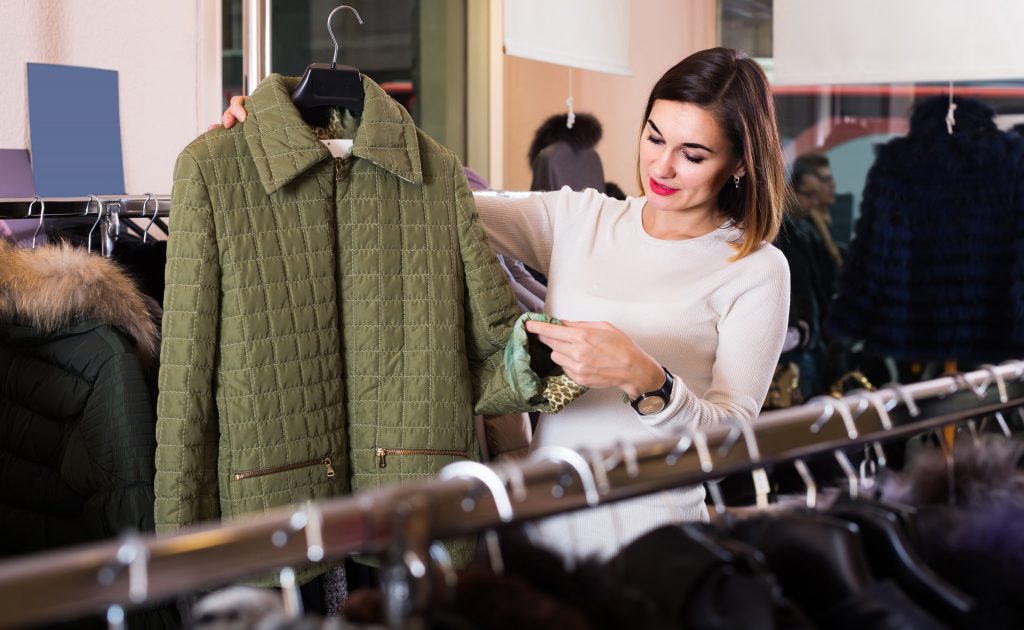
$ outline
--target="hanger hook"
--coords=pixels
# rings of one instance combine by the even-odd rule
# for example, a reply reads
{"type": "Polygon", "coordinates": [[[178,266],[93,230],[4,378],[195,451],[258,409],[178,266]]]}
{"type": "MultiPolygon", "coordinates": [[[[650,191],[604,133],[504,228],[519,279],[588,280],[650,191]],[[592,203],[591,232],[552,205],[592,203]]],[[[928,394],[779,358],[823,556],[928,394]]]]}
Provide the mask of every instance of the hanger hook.
{"type": "Polygon", "coordinates": [[[817,433],[831,418],[834,412],[838,412],[842,420],[847,431],[848,438],[852,440],[858,438],[858,432],[852,416],[852,412],[848,401],[843,398],[837,398],[822,395],[812,398],[809,402],[824,402],[824,407],[821,415],[810,428],[812,433],[817,433]]]}
{"type": "Polygon", "coordinates": [[[866,404],[862,406],[858,405],[858,415],[864,413],[868,406],[873,407],[883,428],[887,431],[892,430],[894,426],[888,411],[895,405],[895,402],[888,404],[882,402],[882,396],[876,391],[871,391],[864,389],[860,389],[849,393],[848,397],[866,404]]]}
{"type": "Polygon", "coordinates": [[[364,24],[363,21],[357,10],[350,6],[342,5],[332,10],[328,17],[327,22],[328,31],[334,46],[334,51],[331,66],[331,70],[334,70],[336,66],[339,49],[338,41],[333,31],[331,22],[334,15],[342,9],[348,9],[354,13],[360,25],[364,24]]]}
{"type": "Polygon", "coordinates": [[[882,391],[887,390],[894,392],[897,402],[903,402],[907,409],[911,417],[915,418],[920,415],[920,410],[913,396],[907,390],[906,386],[899,383],[891,383],[882,387],[882,391]]]}
{"type": "Polygon", "coordinates": [[[813,510],[816,506],[817,490],[817,484],[806,463],[801,459],[798,458],[794,460],[794,465],[798,473],[806,486],[806,507],[813,510]]]}
{"type": "MultiPolygon", "coordinates": [[[[748,452],[749,460],[755,464],[760,462],[760,455],[757,441],[750,423],[736,416],[726,416],[724,420],[731,425],[730,433],[718,451],[723,456],[729,452],[737,439],[738,435],[742,435],[748,452]]],[[[754,467],[751,472],[752,479],[755,489],[757,507],[764,508],[768,507],[768,499],[770,492],[770,485],[766,470],[762,467],[754,467]]],[[[720,502],[716,496],[716,510],[720,502]]]]}
{"type": "Polygon", "coordinates": [[[132,532],[122,537],[122,542],[116,552],[117,563],[128,568],[129,578],[128,599],[134,603],[142,603],[146,601],[148,594],[148,562],[149,554],[148,550],[136,533],[132,532]]]}
{"type": "Polygon", "coordinates": [[[97,204],[97,218],[90,230],[87,239],[87,251],[91,253],[92,236],[95,229],[100,222],[105,211],[105,207],[95,195],[90,195],[90,200],[95,200],[97,204]]]}
{"type": "Polygon", "coordinates": [[[585,459],[578,453],[566,447],[558,446],[547,446],[536,449],[530,457],[538,461],[553,461],[567,464],[575,470],[580,479],[587,504],[592,507],[597,506],[600,500],[595,478],[585,459]]]}
{"type": "Polygon", "coordinates": [[[511,499],[503,481],[494,470],[481,463],[469,461],[459,461],[446,466],[439,472],[439,478],[443,480],[462,479],[473,479],[482,483],[492,495],[498,515],[502,522],[507,523],[513,520],[514,516],[511,499]]]}
{"type": "Polygon", "coordinates": [[[28,211],[29,216],[31,216],[33,206],[38,202],[40,206],[39,222],[33,234],[31,245],[32,250],[36,248],[36,242],[37,236],[43,224],[45,212],[45,202],[40,196],[34,196],[33,200],[30,204],[28,211]]]}
{"type": "Polygon", "coordinates": [[[144,244],[147,240],[149,230],[151,229],[157,218],[159,210],[159,200],[155,199],[151,193],[145,193],[146,197],[143,203],[142,214],[145,216],[147,205],[152,198],[155,202],[154,213],[150,221],[147,225],[143,234],[142,241],[144,244]]]}
{"type": "Polygon", "coordinates": [[[847,477],[849,488],[849,495],[851,499],[856,499],[858,495],[858,484],[859,478],[848,456],[841,450],[837,449],[834,453],[834,457],[847,477]]]}
{"type": "Polygon", "coordinates": [[[322,533],[323,519],[319,508],[311,501],[306,501],[301,508],[297,509],[292,515],[289,522],[294,531],[303,530],[305,537],[307,549],[306,554],[309,561],[316,562],[323,560],[325,553],[322,533]]]}
{"type": "Polygon", "coordinates": [[[994,381],[996,384],[1000,403],[1004,404],[1008,402],[1008,394],[1005,380],[999,373],[995,365],[989,364],[984,364],[980,368],[989,374],[989,383],[994,381]]]}
{"type": "Polygon", "coordinates": [[[961,372],[952,375],[957,386],[955,391],[969,391],[973,393],[977,400],[984,400],[987,394],[988,387],[991,383],[991,372],[988,379],[976,386],[969,381],[965,374],[961,372]]]}
{"type": "Polygon", "coordinates": [[[666,457],[666,465],[675,465],[683,454],[688,450],[691,445],[695,446],[701,469],[704,473],[709,473],[713,471],[713,466],[712,459],[705,434],[691,424],[684,427],[684,433],[677,444],[666,457]]]}

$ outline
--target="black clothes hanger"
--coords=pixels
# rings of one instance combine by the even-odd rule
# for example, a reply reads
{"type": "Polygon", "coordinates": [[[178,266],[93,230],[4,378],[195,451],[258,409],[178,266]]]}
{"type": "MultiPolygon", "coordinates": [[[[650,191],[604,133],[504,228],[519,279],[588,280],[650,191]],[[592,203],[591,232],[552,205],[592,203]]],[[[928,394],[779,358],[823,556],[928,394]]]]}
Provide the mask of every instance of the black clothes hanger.
{"type": "Polygon", "coordinates": [[[360,72],[354,67],[337,65],[339,45],[331,27],[331,18],[340,10],[347,9],[353,12],[361,25],[363,22],[357,11],[352,7],[344,5],[338,7],[331,12],[327,21],[329,33],[334,44],[334,52],[331,64],[314,63],[307,67],[298,85],[292,94],[292,99],[305,121],[312,126],[322,127],[327,125],[330,108],[344,108],[356,115],[362,114],[365,95],[360,72]]]}

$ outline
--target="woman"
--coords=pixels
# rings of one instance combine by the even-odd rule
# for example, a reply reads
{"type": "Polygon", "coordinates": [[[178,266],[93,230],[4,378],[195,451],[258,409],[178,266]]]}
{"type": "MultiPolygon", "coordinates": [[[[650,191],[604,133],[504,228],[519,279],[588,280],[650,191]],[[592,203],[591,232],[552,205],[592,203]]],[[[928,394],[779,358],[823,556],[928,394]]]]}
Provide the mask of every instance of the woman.
{"type": "MultiPolygon", "coordinates": [[[[545,311],[566,321],[565,327],[530,321],[526,327],[553,349],[552,357],[573,380],[592,389],[556,416],[541,417],[534,446],[607,447],[620,440],[642,440],[694,422],[707,428],[730,416],[752,421],[765,397],[785,336],[789,303],[789,274],[785,257],[771,245],[780,225],[785,184],[784,165],[767,79],[758,65],[735,50],[717,48],[694,53],[668,71],[655,85],[647,101],[639,147],[638,178],[646,196],[619,201],[590,190],[578,193],[568,189],[519,199],[492,197],[476,199],[480,215],[494,248],[544,272],[550,279],[545,311]]],[[[545,542],[568,555],[612,555],[619,546],[668,521],[707,519],[703,488],[691,488],[552,519],[543,524],[545,542]]],[[[227,126],[246,115],[240,99],[234,99],[224,121],[227,126]]]]}

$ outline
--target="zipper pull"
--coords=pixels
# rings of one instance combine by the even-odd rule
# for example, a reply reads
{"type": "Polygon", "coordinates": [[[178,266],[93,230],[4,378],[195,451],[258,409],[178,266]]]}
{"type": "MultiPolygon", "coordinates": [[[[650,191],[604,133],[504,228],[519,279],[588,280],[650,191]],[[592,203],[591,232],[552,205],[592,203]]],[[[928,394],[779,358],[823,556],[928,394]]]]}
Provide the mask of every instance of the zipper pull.
{"type": "Polygon", "coordinates": [[[376,450],[376,455],[378,459],[378,468],[386,468],[386,457],[387,451],[385,448],[377,447],[376,450]]]}
{"type": "Polygon", "coordinates": [[[332,465],[330,457],[325,457],[321,461],[322,464],[326,466],[327,477],[332,479],[335,475],[335,471],[332,465]]]}

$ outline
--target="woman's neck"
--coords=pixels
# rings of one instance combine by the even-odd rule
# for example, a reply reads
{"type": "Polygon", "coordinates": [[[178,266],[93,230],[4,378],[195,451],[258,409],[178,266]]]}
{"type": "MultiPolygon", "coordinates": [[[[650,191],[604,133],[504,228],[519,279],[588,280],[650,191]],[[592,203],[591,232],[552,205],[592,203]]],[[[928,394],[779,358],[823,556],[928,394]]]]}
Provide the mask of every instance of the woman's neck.
{"type": "Polygon", "coordinates": [[[717,208],[711,209],[693,209],[681,211],[655,211],[646,203],[642,211],[642,221],[645,232],[652,237],[661,240],[685,240],[704,236],[717,229],[724,223],[725,217],[717,208]]]}

